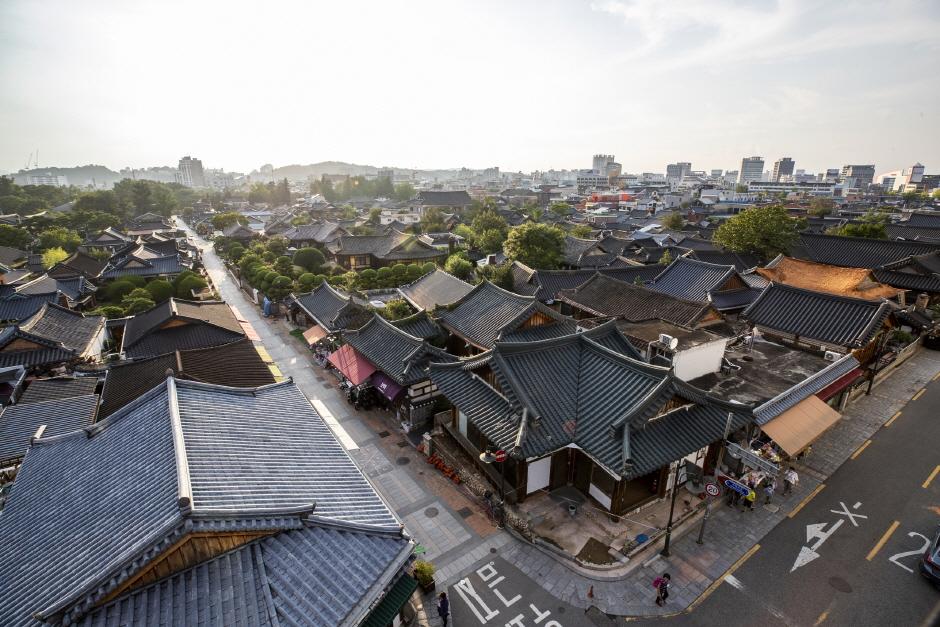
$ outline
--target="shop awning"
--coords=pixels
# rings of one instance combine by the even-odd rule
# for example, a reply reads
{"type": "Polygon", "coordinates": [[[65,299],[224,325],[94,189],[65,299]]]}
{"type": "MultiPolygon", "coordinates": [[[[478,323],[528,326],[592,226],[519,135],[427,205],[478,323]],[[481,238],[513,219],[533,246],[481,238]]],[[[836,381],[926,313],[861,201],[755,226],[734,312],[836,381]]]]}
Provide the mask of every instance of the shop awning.
{"type": "Polygon", "coordinates": [[[364,357],[357,352],[352,346],[347,344],[343,346],[329,356],[328,360],[335,367],[354,385],[359,385],[366,381],[376,370],[375,366],[364,357]]]}
{"type": "Polygon", "coordinates": [[[818,392],[816,396],[825,402],[856,381],[863,373],[862,369],[858,368],[852,370],[818,392]]]}
{"type": "Polygon", "coordinates": [[[327,336],[326,331],[318,325],[315,325],[303,332],[303,336],[309,346],[313,346],[317,342],[327,336]]]}
{"type": "Polygon", "coordinates": [[[388,400],[392,401],[400,394],[403,389],[404,388],[382,372],[377,372],[372,378],[372,385],[382,393],[388,400]]]}
{"type": "Polygon", "coordinates": [[[409,599],[417,587],[417,583],[415,579],[406,574],[401,576],[388,592],[383,599],[372,611],[362,624],[362,627],[385,627],[393,622],[401,609],[409,599]]]}
{"type": "Polygon", "coordinates": [[[808,397],[761,427],[764,432],[790,456],[794,456],[814,441],[824,432],[840,419],[840,414],[814,395],[808,397]]]}

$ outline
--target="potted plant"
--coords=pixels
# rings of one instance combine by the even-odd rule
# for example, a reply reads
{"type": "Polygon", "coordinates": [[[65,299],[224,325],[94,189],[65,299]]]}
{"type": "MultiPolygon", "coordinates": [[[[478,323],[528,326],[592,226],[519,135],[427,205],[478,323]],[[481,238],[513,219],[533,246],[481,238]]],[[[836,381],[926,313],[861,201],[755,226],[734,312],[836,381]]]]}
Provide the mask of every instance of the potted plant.
{"type": "Polygon", "coordinates": [[[435,583],[434,578],[435,568],[433,564],[427,561],[421,560],[417,560],[414,564],[414,576],[425,593],[432,592],[435,588],[435,583]]]}

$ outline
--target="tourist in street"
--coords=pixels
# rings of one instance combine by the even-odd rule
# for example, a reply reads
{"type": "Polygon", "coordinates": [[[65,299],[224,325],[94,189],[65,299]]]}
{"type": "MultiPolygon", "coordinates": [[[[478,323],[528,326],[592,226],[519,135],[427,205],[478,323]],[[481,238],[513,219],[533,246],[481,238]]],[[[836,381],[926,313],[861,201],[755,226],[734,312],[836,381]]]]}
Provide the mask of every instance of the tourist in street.
{"type": "Polygon", "coordinates": [[[749,493],[744,497],[745,504],[746,504],[748,509],[753,512],[756,499],[756,485],[753,480],[749,480],[747,485],[750,489],[749,493]]]}
{"type": "Polygon", "coordinates": [[[440,617],[441,617],[443,626],[446,627],[448,623],[449,613],[449,603],[446,592],[441,592],[438,598],[437,610],[440,617]]]}
{"type": "Polygon", "coordinates": [[[765,495],[765,505],[771,503],[772,498],[777,486],[776,481],[774,477],[768,477],[765,481],[763,490],[765,495]]]}
{"type": "Polygon", "coordinates": [[[660,606],[664,605],[669,595],[668,590],[670,586],[671,577],[667,572],[660,577],[656,578],[653,583],[657,591],[656,604],[660,606]]]}
{"type": "Polygon", "coordinates": [[[785,496],[791,493],[794,486],[798,483],[799,479],[797,472],[790,466],[786,471],[784,475],[784,486],[783,495],[785,496]]]}

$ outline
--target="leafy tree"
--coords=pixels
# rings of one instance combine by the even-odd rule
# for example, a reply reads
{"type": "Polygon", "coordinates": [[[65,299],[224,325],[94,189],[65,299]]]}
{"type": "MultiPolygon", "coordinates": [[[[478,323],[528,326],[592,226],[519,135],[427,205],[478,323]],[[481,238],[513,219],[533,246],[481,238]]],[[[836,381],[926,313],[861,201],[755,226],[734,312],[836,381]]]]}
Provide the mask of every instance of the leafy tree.
{"type": "Polygon", "coordinates": [[[227,257],[233,262],[238,263],[241,258],[245,253],[246,248],[238,242],[235,242],[227,248],[227,257]]]}
{"type": "Polygon", "coordinates": [[[270,190],[268,186],[261,182],[257,182],[251,185],[248,195],[248,201],[251,203],[266,203],[270,201],[270,190]]]}
{"type": "Polygon", "coordinates": [[[23,250],[27,249],[33,240],[33,236],[26,230],[22,228],[4,224],[0,224],[0,246],[6,246],[23,250]]]}
{"type": "Polygon", "coordinates": [[[422,231],[426,233],[441,232],[446,230],[444,215],[441,209],[437,207],[429,207],[423,212],[420,223],[422,231]]]}
{"type": "Polygon", "coordinates": [[[68,258],[70,254],[60,247],[55,248],[47,248],[42,254],[42,260],[44,268],[50,268],[56,264],[68,258]]]}
{"type": "Polygon", "coordinates": [[[147,311],[157,305],[154,301],[148,298],[132,298],[123,300],[122,303],[125,315],[135,315],[147,311]]]}
{"type": "Polygon", "coordinates": [[[275,269],[280,275],[291,276],[293,271],[293,263],[290,257],[284,255],[277,258],[274,265],[275,269]]]}
{"type": "Polygon", "coordinates": [[[574,213],[573,209],[567,202],[557,201],[550,204],[549,211],[563,217],[568,216],[574,213]]]}
{"type": "Polygon", "coordinates": [[[535,269],[550,269],[557,268],[563,256],[565,241],[564,233],[556,227],[542,224],[527,223],[511,229],[503,246],[504,252],[508,258],[515,260],[535,269]]]}
{"type": "Polygon", "coordinates": [[[581,224],[576,226],[571,229],[570,234],[573,237],[584,239],[590,238],[592,234],[592,229],[589,225],[581,224]]]}
{"type": "Polygon", "coordinates": [[[174,295],[174,289],[171,283],[163,279],[157,279],[148,283],[145,287],[151,298],[156,304],[167,300],[174,295]]]}
{"type": "Polygon", "coordinates": [[[345,205],[342,209],[340,213],[340,217],[345,220],[351,220],[356,218],[358,214],[354,206],[349,205],[345,205]]]}
{"type": "Polygon", "coordinates": [[[105,286],[102,291],[105,300],[111,302],[119,302],[127,295],[135,289],[135,285],[129,281],[123,279],[119,279],[105,286]]]}
{"type": "Polygon", "coordinates": [[[427,274],[435,270],[437,266],[434,262],[428,262],[423,264],[421,268],[422,272],[422,275],[427,274]]]}
{"type": "Polygon", "coordinates": [[[492,209],[486,208],[478,213],[471,222],[471,229],[474,234],[474,245],[487,254],[497,252],[502,249],[508,233],[508,225],[505,219],[492,209]]]}
{"type": "Polygon", "coordinates": [[[286,252],[289,246],[288,240],[282,236],[272,236],[266,243],[267,250],[273,253],[277,257],[285,255],[286,252]]]}
{"type": "Polygon", "coordinates": [[[395,299],[386,302],[384,308],[379,308],[378,311],[383,317],[389,320],[398,320],[412,315],[413,311],[407,302],[402,299],[395,299]]]}
{"type": "Polygon", "coordinates": [[[370,268],[361,271],[358,276],[357,283],[360,288],[366,290],[378,288],[378,273],[374,270],[370,268]]]}
{"type": "Polygon", "coordinates": [[[215,230],[224,230],[237,223],[244,225],[248,225],[248,218],[236,212],[235,211],[218,214],[212,217],[212,224],[215,230]]]}
{"type": "Polygon", "coordinates": [[[325,257],[321,251],[315,248],[310,247],[297,250],[293,258],[293,264],[297,265],[311,272],[317,273],[325,262],[325,257]]]}
{"type": "Polygon", "coordinates": [[[191,276],[197,276],[195,272],[191,270],[184,270],[173,279],[172,284],[175,290],[179,285],[182,281],[191,276]]]}
{"type": "Polygon", "coordinates": [[[661,219],[661,224],[663,228],[674,231],[681,230],[684,225],[684,219],[680,212],[672,212],[661,219]]]}
{"type": "Polygon", "coordinates": [[[830,229],[829,233],[832,234],[851,237],[861,237],[877,239],[886,239],[887,235],[886,228],[890,220],[889,214],[885,212],[869,210],[861,217],[857,223],[850,223],[838,228],[830,229]]]}
{"type": "Polygon", "coordinates": [[[300,275],[298,282],[301,292],[307,292],[311,290],[315,287],[316,283],[316,277],[313,273],[307,272],[300,275]]]}
{"type": "Polygon", "coordinates": [[[818,217],[823,217],[832,213],[834,209],[834,203],[830,198],[815,197],[810,200],[808,212],[807,213],[810,215],[818,217]]]}
{"type": "Polygon", "coordinates": [[[123,308],[115,305],[106,305],[97,308],[89,313],[96,315],[101,315],[108,319],[112,319],[124,317],[125,313],[123,308]]]}
{"type": "Polygon", "coordinates": [[[192,292],[194,290],[200,290],[207,287],[207,282],[200,276],[193,274],[179,282],[175,289],[177,297],[183,299],[193,299],[192,292]]]}
{"type": "Polygon", "coordinates": [[[408,183],[401,183],[394,186],[394,199],[402,202],[410,200],[416,195],[416,191],[414,187],[408,183]]]}
{"type": "Polygon", "coordinates": [[[673,259],[670,249],[666,249],[660,257],[659,264],[668,265],[672,263],[673,259]]]}
{"type": "Polygon", "coordinates": [[[391,267],[382,267],[377,270],[377,277],[380,287],[394,287],[394,278],[391,267]]]}
{"type": "Polygon", "coordinates": [[[294,217],[290,220],[291,225],[295,226],[299,226],[303,225],[310,224],[312,220],[311,220],[310,216],[305,214],[301,214],[294,217]]]}
{"type": "Polygon", "coordinates": [[[373,207],[369,210],[369,214],[367,220],[370,224],[377,225],[381,222],[380,221],[382,211],[382,207],[375,206],[377,207],[373,207]]]}
{"type": "Polygon", "coordinates": [[[715,243],[733,252],[755,254],[765,259],[769,259],[779,254],[788,252],[790,247],[797,238],[804,221],[791,218],[784,207],[780,205],[766,205],[748,209],[732,217],[721,224],[712,239],[715,243]]]}
{"type": "Polygon", "coordinates": [[[273,263],[278,255],[274,252],[269,250],[265,250],[262,255],[262,259],[267,263],[273,263]]]}
{"type": "Polygon", "coordinates": [[[460,279],[468,279],[472,273],[474,267],[472,263],[463,257],[456,255],[451,255],[447,260],[444,267],[445,271],[460,279]]]}
{"type": "Polygon", "coordinates": [[[498,266],[494,265],[489,265],[483,266],[477,269],[478,276],[482,279],[486,279],[498,286],[509,291],[513,291],[513,279],[511,269],[508,264],[498,266]]]}
{"type": "Polygon", "coordinates": [[[283,275],[279,275],[271,282],[271,286],[266,292],[266,294],[271,300],[278,301],[288,296],[293,286],[293,282],[291,278],[283,275]]]}
{"type": "Polygon", "coordinates": [[[743,184],[737,184],[735,187],[735,192],[738,193],[744,193],[748,192],[748,188],[747,185],[743,184]]]}

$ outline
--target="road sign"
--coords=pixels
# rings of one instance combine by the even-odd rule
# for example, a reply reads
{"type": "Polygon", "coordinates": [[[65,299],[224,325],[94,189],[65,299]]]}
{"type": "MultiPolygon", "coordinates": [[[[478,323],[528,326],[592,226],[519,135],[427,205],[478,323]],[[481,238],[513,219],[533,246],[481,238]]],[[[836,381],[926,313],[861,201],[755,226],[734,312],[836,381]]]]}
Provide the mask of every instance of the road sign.
{"type": "Polygon", "coordinates": [[[742,459],[745,465],[755,469],[762,470],[772,475],[778,475],[780,468],[776,465],[769,461],[762,458],[751,451],[731,442],[726,442],[726,450],[731,457],[737,459],[742,459]]]}
{"type": "Polygon", "coordinates": [[[495,457],[495,461],[500,463],[505,461],[507,456],[507,454],[505,450],[497,450],[494,455],[495,457]]]}
{"type": "Polygon", "coordinates": [[[705,486],[705,490],[708,495],[714,497],[719,495],[720,491],[719,486],[713,483],[707,483],[705,486]]]}
{"type": "Polygon", "coordinates": [[[724,480],[724,484],[730,489],[744,496],[750,494],[751,490],[748,486],[729,478],[724,480]]]}

